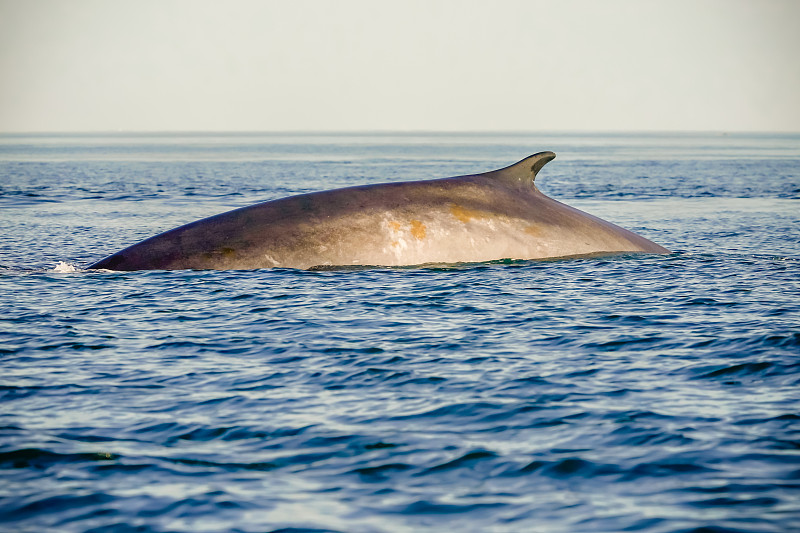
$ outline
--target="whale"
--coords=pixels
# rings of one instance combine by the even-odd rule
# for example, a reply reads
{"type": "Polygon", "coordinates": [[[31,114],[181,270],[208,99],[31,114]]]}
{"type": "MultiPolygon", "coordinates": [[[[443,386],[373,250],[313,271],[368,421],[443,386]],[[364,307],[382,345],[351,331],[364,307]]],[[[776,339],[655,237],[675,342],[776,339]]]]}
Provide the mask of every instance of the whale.
{"type": "Polygon", "coordinates": [[[667,249],[635,233],[546,196],[534,184],[540,170],[557,155],[545,150],[502,169],[476,174],[426,180],[363,185],[297,195],[248,206],[198,220],[141,241],[92,264],[87,268],[119,271],[205,269],[224,270],[278,268],[309,269],[361,266],[405,266],[515,260],[528,260],[627,253],[669,253],[667,249]]]}

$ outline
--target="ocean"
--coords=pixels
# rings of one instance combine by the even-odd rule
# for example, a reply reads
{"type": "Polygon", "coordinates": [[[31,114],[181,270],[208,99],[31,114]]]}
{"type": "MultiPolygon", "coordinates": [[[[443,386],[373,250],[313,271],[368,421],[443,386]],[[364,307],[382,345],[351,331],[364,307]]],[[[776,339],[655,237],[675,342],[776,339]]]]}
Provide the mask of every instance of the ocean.
{"type": "Polygon", "coordinates": [[[0,532],[622,532],[800,532],[800,134],[687,133],[237,133],[0,135],[0,532]],[[538,175],[537,185],[547,195],[641,234],[673,251],[669,254],[313,271],[286,270],[89,272],[86,265],[151,235],[219,212],[289,195],[353,185],[444,177],[493,170],[545,149],[559,155],[538,175]]]}

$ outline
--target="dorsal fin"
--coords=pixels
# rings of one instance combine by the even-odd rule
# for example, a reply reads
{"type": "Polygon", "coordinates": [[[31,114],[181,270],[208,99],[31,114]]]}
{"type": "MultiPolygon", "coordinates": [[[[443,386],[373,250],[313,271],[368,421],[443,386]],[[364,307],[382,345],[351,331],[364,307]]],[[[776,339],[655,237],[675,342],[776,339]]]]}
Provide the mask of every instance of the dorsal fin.
{"type": "Polygon", "coordinates": [[[496,179],[500,179],[507,182],[512,183],[532,184],[541,168],[556,157],[556,153],[549,151],[544,151],[532,155],[516,163],[501,169],[486,173],[496,179]]]}

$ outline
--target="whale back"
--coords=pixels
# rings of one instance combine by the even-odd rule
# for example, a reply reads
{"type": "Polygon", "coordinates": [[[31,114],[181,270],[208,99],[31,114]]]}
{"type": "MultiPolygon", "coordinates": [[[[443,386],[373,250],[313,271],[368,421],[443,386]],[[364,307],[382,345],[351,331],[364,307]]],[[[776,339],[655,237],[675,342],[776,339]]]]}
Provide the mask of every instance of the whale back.
{"type": "Polygon", "coordinates": [[[390,266],[488,261],[503,259],[529,259],[617,252],[667,252],[664,248],[622,228],[547,197],[533,184],[539,171],[556,156],[553,152],[540,152],[507,167],[485,173],[430,180],[357,186],[294,196],[236,209],[161,233],[103,259],[90,267],[117,270],[169,269],[211,269],[308,268],[323,266],[376,265],[390,266]]]}

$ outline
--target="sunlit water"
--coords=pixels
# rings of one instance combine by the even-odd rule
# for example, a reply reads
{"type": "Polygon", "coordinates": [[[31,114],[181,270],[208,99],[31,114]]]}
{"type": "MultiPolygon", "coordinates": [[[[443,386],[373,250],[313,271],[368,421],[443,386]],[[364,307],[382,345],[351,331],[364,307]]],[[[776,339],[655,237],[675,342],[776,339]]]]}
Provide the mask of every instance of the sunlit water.
{"type": "Polygon", "coordinates": [[[274,530],[355,532],[496,531],[787,532],[800,526],[800,135],[351,134],[69,135],[0,136],[0,529],[7,531],[265,532],[274,530]],[[286,195],[359,184],[443,177],[500,168],[542,149],[558,152],[536,181],[545,193],[642,234],[674,251],[671,255],[450,265],[445,267],[330,271],[263,270],[259,271],[89,272],[85,265],[150,235],[211,214],[286,195]]]}

